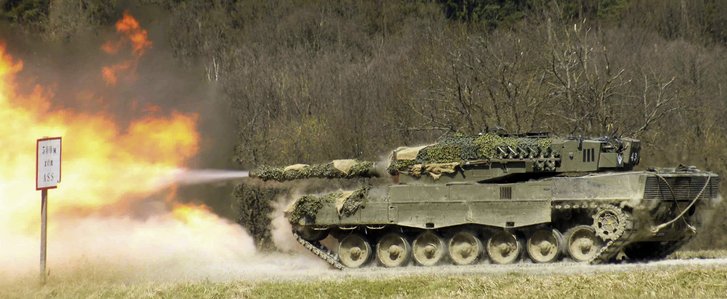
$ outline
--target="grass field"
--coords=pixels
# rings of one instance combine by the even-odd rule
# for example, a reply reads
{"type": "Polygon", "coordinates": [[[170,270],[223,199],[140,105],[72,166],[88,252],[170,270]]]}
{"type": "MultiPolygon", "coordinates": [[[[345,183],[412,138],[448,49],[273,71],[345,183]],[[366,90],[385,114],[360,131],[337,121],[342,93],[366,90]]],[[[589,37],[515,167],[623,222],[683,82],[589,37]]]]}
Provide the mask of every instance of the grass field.
{"type": "MultiPolygon", "coordinates": [[[[714,266],[680,266],[630,271],[565,274],[528,274],[517,271],[494,274],[458,274],[440,275],[436,273],[424,275],[420,274],[378,278],[346,278],[276,281],[274,276],[263,280],[245,280],[222,282],[199,281],[193,282],[126,282],[101,275],[67,275],[51,279],[42,288],[35,279],[16,279],[11,283],[0,284],[0,298],[117,298],[122,297],[145,298],[339,298],[419,297],[430,298],[454,297],[527,298],[537,297],[550,298],[622,298],[626,297],[681,298],[727,298],[727,265],[714,266]]],[[[698,257],[708,253],[692,253],[698,257]]]]}

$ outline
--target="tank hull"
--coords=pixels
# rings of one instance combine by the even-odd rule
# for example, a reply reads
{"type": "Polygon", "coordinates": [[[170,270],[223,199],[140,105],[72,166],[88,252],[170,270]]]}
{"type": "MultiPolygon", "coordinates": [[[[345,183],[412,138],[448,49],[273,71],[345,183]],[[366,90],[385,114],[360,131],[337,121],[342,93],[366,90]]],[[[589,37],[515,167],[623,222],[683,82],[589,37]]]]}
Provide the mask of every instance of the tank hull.
{"type": "Polygon", "coordinates": [[[390,243],[380,241],[400,240],[395,250],[411,247],[411,259],[420,265],[428,263],[421,253],[418,259],[416,253],[445,251],[450,254],[435,263],[463,261],[448,246],[460,246],[452,240],[464,240],[465,248],[474,248],[480,260],[501,263],[515,262],[507,255],[518,251],[517,260],[528,258],[537,262],[550,262],[563,258],[598,263],[627,258],[629,252],[633,259],[661,258],[682,246],[697,232],[719,198],[719,179],[715,174],[707,172],[667,170],[593,173],[584,175],[552,177],[514,183],[501,183],[451,182],[444,184],[411,183],[386,186],[382,197],[368,196],[365,203],[353,213],[341,215],[340,206],[333,202],[324,203],[311,218],[304,218],[293,224],[294,230],[310,241],[315,242],[323,235],[331,235],[347,255],[347,237],[354,235],[368,244],[370,253],[379,261],[362,263],[390,266],[387,258],[382,258],[378,248],[390,243]],[[557,254],[550,249],[546,245],[557,248],[557,254]],[[422,247],[422,240],[428,240],[427,246],[422,247]],[[553,253],[555,258],[547,260],[553,253]],[[539,247],[534,244],[547,244],[539,247]]]}

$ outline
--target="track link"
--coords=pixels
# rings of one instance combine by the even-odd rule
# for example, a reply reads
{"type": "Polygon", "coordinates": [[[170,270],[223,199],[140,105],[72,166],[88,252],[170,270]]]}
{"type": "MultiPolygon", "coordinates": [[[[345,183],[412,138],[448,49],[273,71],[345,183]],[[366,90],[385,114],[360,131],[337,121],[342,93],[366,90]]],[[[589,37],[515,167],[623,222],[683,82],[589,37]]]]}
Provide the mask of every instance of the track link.
{"type": "Polygon", "coordinates": [[[304,246],[304,247],[323,260],[338,270],[343,270],[347,268],[344,265],[340,263],[337,255],[329,254],[332,252],[318,242],[315,242],[319,245],[315,245],[310,242],[305,240],[301,237],[294,231],[293,234],[297,242],[304,246]]]}

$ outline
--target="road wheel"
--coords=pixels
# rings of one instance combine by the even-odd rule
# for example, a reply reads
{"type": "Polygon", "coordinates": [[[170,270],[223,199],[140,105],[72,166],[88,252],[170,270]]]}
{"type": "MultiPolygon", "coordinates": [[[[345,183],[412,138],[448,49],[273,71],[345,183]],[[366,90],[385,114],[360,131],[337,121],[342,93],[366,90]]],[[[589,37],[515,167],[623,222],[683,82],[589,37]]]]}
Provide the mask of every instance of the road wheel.
{"type": "Polygon", "coordinates": [[[478,259],[482,251],[482,243],[476,235],[469,231],[461,231],[453,235],[448,242],[448,250],[449,256],[453,263],[459,265],[467,265],[475,263],[478,259]]]}
{"type": "Polygon", "coordinates": [[[411,246],[405,237],[398,233],[389,233],[384,236],[378,241],[376,253],[377,254],[377,258],[382,265],[386,267],[399,267],[407,264],[411,256],[411,246]]]}
{"type": "Polygon", "coordinates": [[[491,236],[487,243],[486,250],[492,262],[499,264],[509,264],[518,260],[522,252],[522,246],[515,235],[506,231],[501,231],[491,236]]]}
{"type": "Polygon", "coordinates": [[[565,237],[567,247],[566,248],[568,254],[574,261],[583,262],[589,261],[596,257],[603,245],[603,243],[600,238],[596,236],[595,230],[592,226],[586,225],[578,225],[568,230],[565,237]]]}
{"type": "Polygon", "coordinates": [[[352,234],[345,237],[340,243],[338,253],[341,263],[347,267],[352,268],[357,268],[367,263],[372,255],[372,250],[368,241],[359,234],[352,234]]]}
{"type": "Polygon", "coordinates": [[[444,256],[446,251],[445,244],[441,237],[434,233],[429,231],[426,231],[417,236],[412,245],[413,256],[415,261],[419,264],[425,266],[433,266],[440,262],[444,256]]]}
{"type": "Polygon", "coordinates": [[[562,236],[557,229],[538,229],[528,238],[526,247],[529,256],[533,262],[540,263],[549,263],[558,259],[562,242],[562,236]]]}

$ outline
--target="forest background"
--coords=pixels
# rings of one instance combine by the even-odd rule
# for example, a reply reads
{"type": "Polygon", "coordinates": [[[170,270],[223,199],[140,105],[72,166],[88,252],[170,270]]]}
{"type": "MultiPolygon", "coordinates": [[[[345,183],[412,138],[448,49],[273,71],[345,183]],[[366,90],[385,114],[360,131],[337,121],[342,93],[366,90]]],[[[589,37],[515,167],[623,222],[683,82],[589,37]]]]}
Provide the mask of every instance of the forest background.
{"type": "MultiPolygon", "coordinates": [[[[152,35],[164,37],[154,42],[172,62],[185,69],[187,84],[213,89],[219,125],[213,127],[226,132],[206,139],[215,150],[213,166],[234,166],[247,170],[263,164],[280,165],[321,162],[339,158],[379,160],[397,146],[424,144],[451,132],[476,133],[500,127],[512,132],[549,131],[561,135],[600,136],[614,134],[639,138],[643,141],[641,168],[689,164],[727,176],[727,85],[727,0],[585,0],[563,1],[542,0],[336,1],[196,1],[162,0],[113,1],[89,0],[0,0],[1,33],[28,44],[70,45],[107,31],[126,9],[153,28],[152,35]]],[[[315,192],[348,184],[341,182],[289,185],[251,181],[238,184],[223,204],[212,204],[217,212],[235,217],[255,238],[259,247],[270,248],[270,219],[274,202],[292,192],[315,192]]],[[[712,224],[689,246],[693,248],[727,248],[726,204],[722,201],[712,224]]]]}

